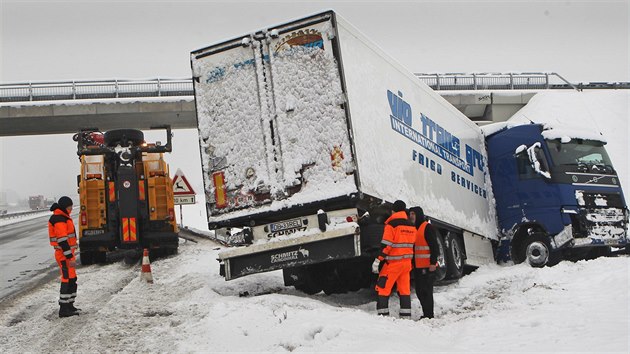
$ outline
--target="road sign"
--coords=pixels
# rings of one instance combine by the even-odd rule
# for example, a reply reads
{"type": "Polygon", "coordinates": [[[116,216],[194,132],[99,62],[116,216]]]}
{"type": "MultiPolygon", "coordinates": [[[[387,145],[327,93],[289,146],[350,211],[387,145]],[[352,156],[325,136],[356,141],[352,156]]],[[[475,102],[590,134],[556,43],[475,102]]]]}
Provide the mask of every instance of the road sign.
{"type": "Polygon", "coordinates": [[[189,182],[187,180],[182,171],[179,168],[176,172],[172,182],[173,184],[173,191],[175,196],[194,196],[195,193],[189,182]]]}
{"type": "Polygon", "coordinates": [[[194,204],[196,203],[195,199],[195,195],[174,195],[174,204],[178,205],[187,204],[194,204]]]}

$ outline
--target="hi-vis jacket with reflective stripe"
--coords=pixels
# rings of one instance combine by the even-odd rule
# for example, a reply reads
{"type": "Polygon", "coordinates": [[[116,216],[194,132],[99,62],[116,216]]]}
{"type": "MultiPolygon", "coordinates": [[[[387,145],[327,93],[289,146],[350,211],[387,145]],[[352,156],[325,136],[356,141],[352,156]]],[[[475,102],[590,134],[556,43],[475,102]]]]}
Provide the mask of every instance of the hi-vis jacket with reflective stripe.
{"type": "Polygon", "coordinates": [[[415,227],[407,220],[407,214],[403,211],[392,214],[386,221],[383,236],[381,243],[382,249],[381,253],[377,258],[382,261],[393,262],[403,261],[410,262],[413,257],[413,250],[416,233],[415,227]]]}
{"type": "Polygon", "coordinates": [[[77,248],[77,243],[74,225],[72,220],[65,210],[64,211],[59,207],[53,210],[53,214],[50,218],[48,224],[50,245],[54,247],[56,251],[59,250],[69,259],[73,254],[72,250],[77,248]]]}
{"type": "Polygon", "coordinates": [[[432,264],[437,265],[437,257],[439,253],[438,248],[437,241],[435,241],[435,233],[428,221],[423,221],[417,231],[414,248],[414,268],[428,268],[432,264]],[[431,251],[433,248],[433,254],[431,251]]]}

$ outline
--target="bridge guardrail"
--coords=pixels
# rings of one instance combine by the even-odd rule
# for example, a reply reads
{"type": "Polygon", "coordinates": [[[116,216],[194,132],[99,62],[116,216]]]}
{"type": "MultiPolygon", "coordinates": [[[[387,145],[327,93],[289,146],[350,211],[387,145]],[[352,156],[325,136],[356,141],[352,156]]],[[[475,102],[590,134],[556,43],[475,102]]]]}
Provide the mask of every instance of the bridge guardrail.
{"type": "Polygon", "coordinates": [[[0,102],[24,102],[33,101],[66,100],[95,99],[147,97],[180,96],[193,96],[193,90],[192,79],[156,79],[154,80],[113,80],[91,81],[49,82],[31,83],[0,84],[0,102]]]}
{"type": "Polygon", "coordinates": [[[570,88],[578,90],[579,88],[556,73],[460,73],[430,74],[421,73],[415,75],[435,90],[484,90],[488,89],[497,90],[518,90],[535,89],[570,88]]]}
{"type": "MultiPolygon", "coordinates": [[[[123,98],[178,96],[192,96],[194,92],[192,79],[188,78],[178,79],[158,79],[145,80],[111,80],[21,83],[0,84],[0,102],[21,102],[67,100],[123,98]]],[[[417,73],[416,76],[435,90],[509,90],[572,89],[578,90],[587,89],[630,89],[630,82],[601,82],[573,84],[556,73],[455,73],[435,74],[417,73]]]]}

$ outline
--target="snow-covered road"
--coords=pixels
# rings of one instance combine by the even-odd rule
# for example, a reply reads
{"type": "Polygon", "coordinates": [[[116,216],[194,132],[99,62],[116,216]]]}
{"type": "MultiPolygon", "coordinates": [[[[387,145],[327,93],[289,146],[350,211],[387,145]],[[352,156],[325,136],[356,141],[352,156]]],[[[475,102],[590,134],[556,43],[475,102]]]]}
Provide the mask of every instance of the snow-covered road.
{"type": "MultiPolygon", "coordinates": [[[[155,284],[147,284],[140,280],[140,265],[128,266],[121,262],[104,266],[96,265],[78,268],[79,286],[77,305],[86,312],[78,317],[63,319],[57,318],[58,281],[54,280],[18,298],[2,304],[0,312],[0,348],[9,353],[63,351],[87,352],[106,351],[154,352],[301,351],[334,352],[378,352],[387,351],[432,352],[441,351],[464,352],[629,352],[629,279],[630,257],[604,258],[576,263],[564,262],[552,268],[534,269],[524,265],[483,267],[454,284],[436,288],[436,319],[419,321],[419,302],[414,298],[412,320],[377,317],[372,291],[327,296],[321,293],[311,297],[283,286],[281,272],[258,274],[226,282],[218,274],[217,252],[220,247],[208,239],[195,243],[181,243],[179,255],[153,262],[152,267],[155,284]]],[[[398,313],[397,298],[390,302],[393,315],[398,313]]]]}

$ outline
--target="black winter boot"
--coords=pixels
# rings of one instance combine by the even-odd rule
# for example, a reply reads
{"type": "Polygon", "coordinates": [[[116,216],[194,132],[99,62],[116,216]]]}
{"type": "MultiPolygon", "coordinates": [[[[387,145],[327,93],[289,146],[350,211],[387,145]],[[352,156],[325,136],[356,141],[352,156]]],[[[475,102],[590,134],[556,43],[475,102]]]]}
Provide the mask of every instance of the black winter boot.
{"type": "Polygon", "coordinates": [[[74,311],[79,312],[79,313],[83,311],[79,308],[76,308],[74,305],[74,303],[70,303],[69,306],[70,309],[74,311]]]}
{"type": "Polygon", "coordinates": [[[69,317],[77,315],[79,315],[79,312],[70,307],[70,304],[65,303],[61,303],[63,304],[60,304],[59,316],[60,318],[69,317]]]}

